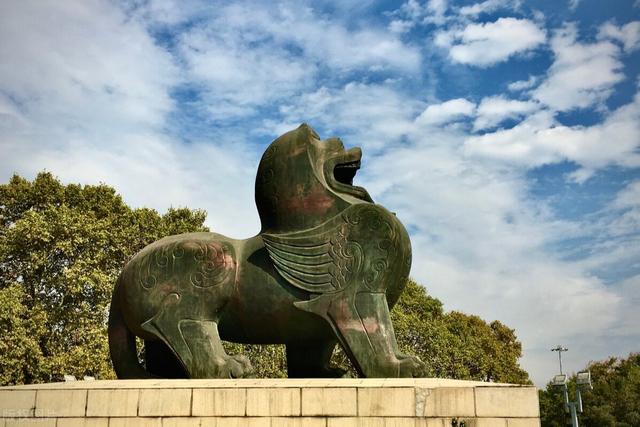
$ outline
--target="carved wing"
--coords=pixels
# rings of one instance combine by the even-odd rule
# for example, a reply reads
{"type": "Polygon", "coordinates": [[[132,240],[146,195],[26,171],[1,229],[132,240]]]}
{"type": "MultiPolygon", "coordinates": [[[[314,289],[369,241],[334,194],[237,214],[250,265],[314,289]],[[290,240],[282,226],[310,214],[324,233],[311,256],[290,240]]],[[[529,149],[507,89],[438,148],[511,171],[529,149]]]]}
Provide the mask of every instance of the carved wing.
{"type": "Polygon", "coordinates": [[[271,259],[280,275],[292,285],[303,290],[314,293],[330,293],[342,290],[359,271],[362,264],[362,248],[357,242],[349,240],[349,225],[339,215],[337,220],[332,220],[318,227],[300,232],[283,234],[262,234],[262,238],[271,259]]]}

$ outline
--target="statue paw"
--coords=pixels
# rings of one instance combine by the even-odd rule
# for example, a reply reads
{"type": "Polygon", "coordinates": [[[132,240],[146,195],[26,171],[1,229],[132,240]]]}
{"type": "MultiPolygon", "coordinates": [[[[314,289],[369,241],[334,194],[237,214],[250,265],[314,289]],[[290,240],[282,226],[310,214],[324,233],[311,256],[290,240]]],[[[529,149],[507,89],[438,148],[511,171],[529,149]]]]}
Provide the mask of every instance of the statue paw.
{"type": "Polygon", "coordinates": [[[400,366],[399,377],[424,377],[426,373],[426,367],[424,363],[416,356],[404,355],[403,353],[402,357],[399,361],[400,366]]]}
{"type": "Polygon", "coordinates": [[[218,366],[219,378],[241,378],[249,375],[253,372],[253,368],[248,358],[243,355],[229,355],[221,360],[218,366]]]}

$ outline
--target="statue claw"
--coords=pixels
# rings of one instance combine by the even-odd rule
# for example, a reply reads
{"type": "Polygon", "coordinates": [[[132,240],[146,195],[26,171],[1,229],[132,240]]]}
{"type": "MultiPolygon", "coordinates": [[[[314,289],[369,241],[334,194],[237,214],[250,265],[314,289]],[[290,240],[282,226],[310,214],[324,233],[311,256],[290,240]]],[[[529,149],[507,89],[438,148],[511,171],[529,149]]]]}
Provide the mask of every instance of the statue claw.
{"type": "Polygon", "coordinates": [[[407,378],[415,377],[424,377],[426,369],[425,364],[419,358],[415,356],[405,355],[400,356],[406,356],[399,360],[400,369],[399,370],[399,376],[407,378]]]}
{"type": "Polygon", "coordinates": [[[218,368],[219,378],[241,378],[246,377],[253,372],[253,368],[248,358],[243,355],[230,355],[219,360],[218,368]]]}

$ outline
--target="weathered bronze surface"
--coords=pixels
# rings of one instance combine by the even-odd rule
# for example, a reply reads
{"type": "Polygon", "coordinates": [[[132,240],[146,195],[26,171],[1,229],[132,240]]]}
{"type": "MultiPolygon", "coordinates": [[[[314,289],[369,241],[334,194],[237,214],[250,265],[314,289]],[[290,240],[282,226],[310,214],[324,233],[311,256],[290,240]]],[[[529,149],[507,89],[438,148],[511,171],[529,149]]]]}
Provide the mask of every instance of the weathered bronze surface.
{"type": "Polygon", "coordinates": [[[263,228],[257,236],[244,240],[236,240],[214,233],[191,233],[164,238],[144,248],[125,266],[114,291],[109,320],[109,342],[114,367],[119,378],[163,377],[214,378],[243,377],[251,371],[250,363],[245,357],[226,354],[219,340],[263,344],[286,344],[289,377],[339,377],[343,373],[328,366],[335,344],[340,343],[360,374],[367,377],[411,377],[419,374],[422,364],[419,359],[399,353],[389,313],[405,286],[411,262],[411,246],[407,232],[394,214],[372,201],[366,190],[351,184],[360,165],[361,151],[358,147],[346,151],[340,139],[332,138],[322,141],[310,127],[304,124],[275,140],[262,156],[256,179],[255,198],[263,228]],[[135,336],[145,340],[146,369],[137,362],[135,336]]]}

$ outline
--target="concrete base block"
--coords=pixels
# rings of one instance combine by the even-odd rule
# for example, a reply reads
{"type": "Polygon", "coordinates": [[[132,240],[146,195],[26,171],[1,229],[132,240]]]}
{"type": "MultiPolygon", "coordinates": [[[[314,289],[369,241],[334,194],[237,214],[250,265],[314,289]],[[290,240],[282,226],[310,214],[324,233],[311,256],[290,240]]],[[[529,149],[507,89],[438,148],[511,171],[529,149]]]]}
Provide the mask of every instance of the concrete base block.
{"type": "Polygon", "coordinates": [[[535,387],[468,381],[436,379],[239,379],[235,380],[142,380],[84,381],[5,387],[0,388],[0,427],[20,425],[70,427],[76,426],[233,427],[447,427],[463,422],[468,427],[532,427],[540,425],[538,397],[535,387]]]}

